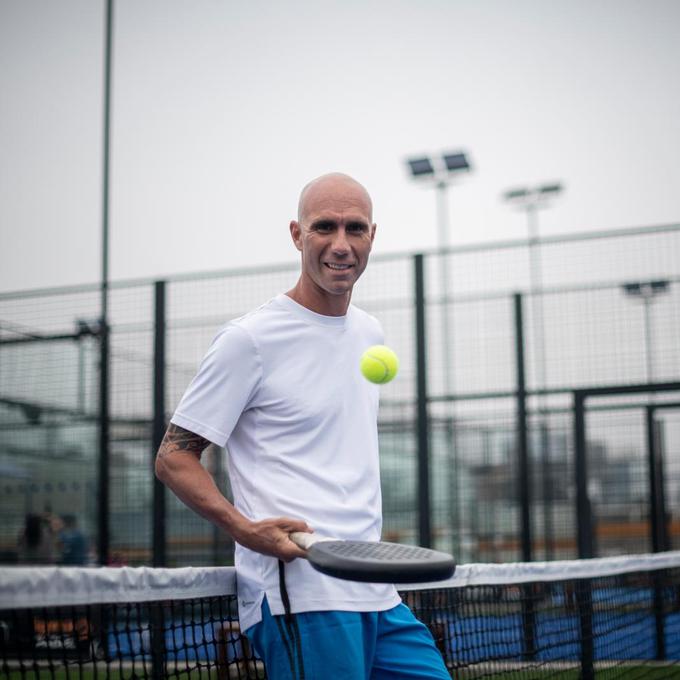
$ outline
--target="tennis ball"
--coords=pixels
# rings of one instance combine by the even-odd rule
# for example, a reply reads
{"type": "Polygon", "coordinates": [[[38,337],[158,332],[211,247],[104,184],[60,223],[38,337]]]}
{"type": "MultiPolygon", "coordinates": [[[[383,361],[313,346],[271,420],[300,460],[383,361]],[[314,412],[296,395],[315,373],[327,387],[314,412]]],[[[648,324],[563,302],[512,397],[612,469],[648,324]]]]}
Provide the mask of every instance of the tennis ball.
{"type": "Polygon", "coordinates": [[[378,384],[384,384],[390,381],[396,376],[399,366],[399,361],[397,355],[389,347],[382,345],[376,345],[368,348],[363,354],[360,361],[360,369],[364,377],[371,382],[378,384]]]}

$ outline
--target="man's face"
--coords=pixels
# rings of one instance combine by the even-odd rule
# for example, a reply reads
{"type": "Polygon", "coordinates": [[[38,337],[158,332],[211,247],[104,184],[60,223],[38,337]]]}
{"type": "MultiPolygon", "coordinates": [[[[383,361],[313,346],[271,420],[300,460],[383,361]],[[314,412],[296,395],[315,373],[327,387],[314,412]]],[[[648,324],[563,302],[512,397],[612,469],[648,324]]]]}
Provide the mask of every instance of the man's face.
{"type": "Polygon", "coordinates": [[[322,295],[345,295],[350,293],[354,284],[363,272],[367,264],[375,232],[375,226],[372,222],[372,209],[369,197],[360,185],[341,178],[328,178],[309,188],[302,202],[298,221],[291,222],[290,229],[295,244],[302,255],[302,276],[322,295]]]}

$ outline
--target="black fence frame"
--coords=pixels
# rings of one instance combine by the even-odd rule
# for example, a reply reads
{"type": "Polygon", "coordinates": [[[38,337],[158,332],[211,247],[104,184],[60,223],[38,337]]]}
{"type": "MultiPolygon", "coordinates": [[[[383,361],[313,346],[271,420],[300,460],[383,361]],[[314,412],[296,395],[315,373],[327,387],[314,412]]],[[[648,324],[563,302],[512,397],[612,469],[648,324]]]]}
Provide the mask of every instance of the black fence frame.
{"type": "MultiPolygon", "coordinates": [[[[418,542],[425,547],[432,546],[431,523],[430,417],[428,405],[438,401],[460,399],[465,396],[433,396],[428,393],[427,368],[427,306],[423,254],[417,254],[413,257],[416,354],[417,417],[416,422],[417,444],[418,542]]],[[[533,561],[531,520],[531,464],[528,453],[527,398],[550,391],[527,390],[524,341],[523,295],[517,292],[511,295],[513,301],[516,387],[515,391],[492,396],[513,397],[516,403],[517,463],[516,485],[521,527],[521,553],[523,561],[533,561]]],[[[634,394],[680,390],[680,382],[631,385],[615,385],[571,390],[573,400],[576,484],[577,498],[578,556],[584,558],[595,556],[592,514],[587,493],[587,463],[586,456],[585,405],[588,397],[634,394]]],[[[154,407],[152,463],[166,428],[165,394],[165,311],[166,283],[158,280],[155,284],[155,308],[154,407]]],[[[668,540],[663,493],[663,463],[654,444],[653,414],[656,409],[666,408],[665,404],[647,405],[647,429],[652,531],[652,543],[650,547],[653,552],[668,549],[668,540]]],[[[157,566],[166,564],[164,520],[165,488],[156,481],[154,488],[153,564],[157,566]]]]}
{"type": "MultiPolygon", "coordinates": [[[[575,390],[573,394],[574,432],[574,442],[578,555],[581,560],[596,557],[595,521],[588,490],[588,466],[586,424],[586,407],[588,398],[637,394],[653,394],[665,392],[680,392],[680,382],[617,385],[575,390]]],[[[650,552],[661,552],[669,549],[666,507],[665,503],[662,450],[659,444],[654,418],[655,410],[663,408],[677,408],[680,404],[676,403],[646,404],[646,434],[651,534],[650,552]]],[[[577,589],[577,597],[581,634],[581,672],[583,680],[591,680],[594,676],[593,610],[591,583],[587,580],[581,580],[577,589]]],[[[654,577],[654,599],[657,660],[662,661],[666,659],[665,634],[665,617],[662,592],[663,584],[659,576],[654,577]]]]}
{"type": "MultiPolygon", "coordinates": [[[[654,383],[642,385],[617,385],[582,389],[572,386],[556,389],[528,389],[526,377],[524,295],[520,292],[503,292],[491,297],[511,299],[514,318],[515,389],[502,392],[478,394],[431,394],[428,384],[428,360],[427,313],[433,302],[446,305],[457,300],[449,298],[438,299],[426,290],[426,260],[451,255],[526,247],[526,241],[509,241],[492,245],[482,244],[411,254],[398,253],[381,257],[381,261],[410,258],[412,267],[413,345],[415,349],[415,402],[409,401],[409,407],[414,407],[417,456],[417,537],[422,546],[432,546],[431,454],[433,421],[430,412],[434,403],[464,401],[476,399],[511,399],[515,402],[516,462],[515,489],[519,517],[520,555],[526,562],[534,559],[531,516],[532,504],[531,465],[528,418],[539,411],[529,411],[528,401],[544,395],[572,394],[573,404],[577,502],[578,554],[584,558],[595,553],[592,520],[586,486],[585,417],[581,410],[590,396],[627,394],[678,389],[679,383],[654,383]]],[[[86,328],[76,328],[75,332],[52,335],[36,334],[32,337],[0,339],[0,345],[70,340],[77,342],[88,334],[100,342],[101,372],[98,416],[100,431],[98,466],[97,546],[99,563],[107,564],[110,540],[109,513],[109,428],[111,421],[108,404],[108,381],[110,330],[104,318],[86,328]]],[[[151,467],[167,425],[166,396],[166,298],[168,281],[154,281],[155,306],[153,402],[152,417],[153,432],[149,463],[151,467]]],[[[647,406],[647,451],[649,459],[652,551],[665,550],[669,545],[663,493],[663,461],[655,448],[654,412],[667,406],[661,402],[647,406]]],[[[157,567],[167,564],[165,516],[166,490],[157,480],[154,484],[152,561],[157,567]]],[[[680,224],[646,228],[543,238],[538,243],[542,245],[680,231],[680,224]]],[[[172,282],[211,278],[232,274],[261,274],[292,269],[289,265],[275,267],[263,267],[205,274],[173,277],[172,282]]],[[[34,291],[0,296],[4,298],[69,293],[74,288],[47,291],[34,291]]],[[[455,442],[457,424],[454,417],[447,425],[455,442]]],[[[39,405],[7,402],[10,406],[29,409],[39,405]]],[[[153,283],[147,280],[120,284],[126,286],[153,283]]],[[[96,291],[97,287],[78,287],[79,291],[96,291]]],[[[546,525],[546,555],[550,528],[546,525]]],[[[532,291],[533,296],[547,291],[532,291]]]]}

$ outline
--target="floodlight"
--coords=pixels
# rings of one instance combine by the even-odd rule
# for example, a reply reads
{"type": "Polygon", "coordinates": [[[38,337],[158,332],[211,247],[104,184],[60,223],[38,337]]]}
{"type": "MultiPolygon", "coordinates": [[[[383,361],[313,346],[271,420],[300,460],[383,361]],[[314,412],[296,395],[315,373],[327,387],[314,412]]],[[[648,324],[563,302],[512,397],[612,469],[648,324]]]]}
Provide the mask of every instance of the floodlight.
{"type": "Polygon", "coordinates": [[[430,158],[426,157],[411,159],[407,160],[410,167],[411,173],[414,177],[420,177],[434,174],[434,169],[432,164],[430,158]]]}
{"type": "Polygon", "coordinates": [[[634,283],[627,283],[623,284],[623,288],[626,294],[633,296],[637,296],[641,295],[642,291],[642,284],[638,282],[634,283]]]}
{"type": "Polygon", "coordinates": [[[563,188],[561,183],[554,183],[552,184],[543,185],[537,188],[537,192],[541,195],[555,195],[561,192],[563,188]]]}
{"type": "Polygon", "coordinates": [[[528,189],[523,188],[506,191],[503,195],[503,199],[510,201],[522,199],[526,199],[530,193],[528,189]]]}
{"type": "Polygon", "coordinates": [[[645,299],[651,298],[668,290],[670,285],[668,280],[652,280],[654,281],[630,282],[622,284],[622,288],[627,295],[641,297],[645,299]]]}
{"type": "Polygon", "coordinates": [[[442,157],[446,168],[449,172],[453,172],[463,170],[469,170],[470,166],[464,153],[460,153],[443,154],[442,157]]]}

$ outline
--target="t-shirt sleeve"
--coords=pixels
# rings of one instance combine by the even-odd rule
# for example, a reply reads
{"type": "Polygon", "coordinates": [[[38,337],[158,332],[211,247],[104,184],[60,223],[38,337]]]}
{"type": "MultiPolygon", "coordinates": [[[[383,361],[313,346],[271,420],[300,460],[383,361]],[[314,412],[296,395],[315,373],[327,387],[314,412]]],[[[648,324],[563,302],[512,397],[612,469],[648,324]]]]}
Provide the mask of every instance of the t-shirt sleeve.
{"type": "Polygon", "coordinates": [[[260,358],[252,339],[245,330],[234,324],[229,324],[215,337],[194,378],[184,394],[171,420],[176,425],[201,436],[219,446],[224,446],[243,411],[248,407],[258,387],[262,372],[260,358]]]}

